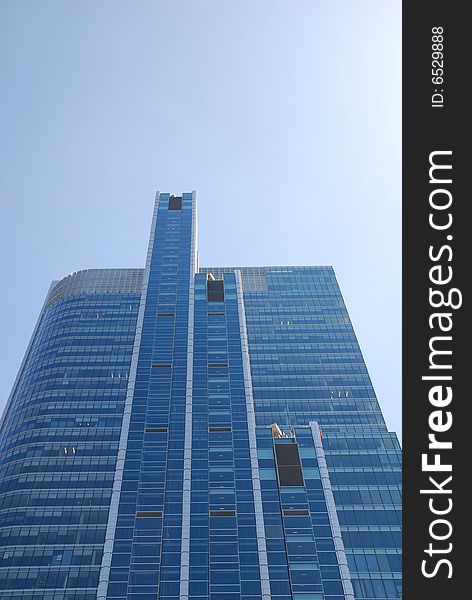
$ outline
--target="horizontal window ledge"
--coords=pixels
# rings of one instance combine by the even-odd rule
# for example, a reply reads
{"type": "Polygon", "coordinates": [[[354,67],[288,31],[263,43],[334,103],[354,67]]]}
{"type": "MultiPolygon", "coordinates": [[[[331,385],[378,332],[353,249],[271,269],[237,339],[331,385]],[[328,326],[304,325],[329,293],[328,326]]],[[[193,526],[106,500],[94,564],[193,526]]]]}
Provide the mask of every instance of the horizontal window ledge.
{"type": "Polygon", "coordinates": [[[309,511],[306,509],[284,509],[283,512],[284,516],[309,516],[309,511]]]}
{"type": "Polygon", "coordinates": [[[231,510],[218,510],[216,511],[210,511],[209,515],[211,516],[209,517],[231,517],[235,516],[235,511],[231,510]]]}
{"type": "Polygon", "coordinates": [[[168,432],[168,428],[162,427],[147,427],[149,428],[145,428],[145,432],[150,433],[166,433],[168,432]]]}
{"type": "Polygon", "coordinates": [[[136,513],[136,517],[143,518],[151,518],[162,517],[162,511],[139,511],[137,512],[136,513]]]}

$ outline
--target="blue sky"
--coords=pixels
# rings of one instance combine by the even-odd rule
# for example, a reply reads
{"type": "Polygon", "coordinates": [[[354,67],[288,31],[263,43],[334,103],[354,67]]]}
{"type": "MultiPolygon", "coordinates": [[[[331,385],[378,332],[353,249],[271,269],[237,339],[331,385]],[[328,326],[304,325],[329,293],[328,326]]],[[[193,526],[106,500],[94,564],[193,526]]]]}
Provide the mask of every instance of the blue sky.
{"type": "Polygon", "coordinates": [[[333,265],[336,272],[389,427],[401,432],[401,6],[400,0],[249,0],[53,1],[2,0],[0,7],[0,190],[1,208],[0,231],[2,286],[0,313],[2,378],[0,384],[0,407],[6,401],[50,281],[82,268],[143,266],[155,191],[198,191],[201,265],[333,265]]]}

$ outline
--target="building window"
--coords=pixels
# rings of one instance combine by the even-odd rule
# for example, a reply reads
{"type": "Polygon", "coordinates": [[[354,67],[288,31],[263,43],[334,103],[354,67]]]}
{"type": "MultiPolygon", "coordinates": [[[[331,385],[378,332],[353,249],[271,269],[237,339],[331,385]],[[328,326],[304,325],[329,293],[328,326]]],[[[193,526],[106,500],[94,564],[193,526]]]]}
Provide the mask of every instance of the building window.
{"type": "Polygon", "coordinates": [[[182,196],[176,196],[172,195],[169,197],[169,201],[168,210],[181,210],[182,208],[182,196]]]}
{"type": "Polygon", "coordinates": [[[169,430],[165,427],[148,427],[144,429],[146,433],[165,433],[169,430]]]}
{"type": "Polygon", "coordinates": [[[234,517],[235,515],[235,511],[233,510],[217,510],[215,511],[210,511],[210,517],[234,517]]]}
{"type": "Polygon", "coordinates": [[[207,298],[208,302],[224,302],[224,285],[223,280],[207,280],[207,298]]]}
{"type": "Polygon", "coordinates": [[[162,512],[160,511],[140,511],[136,512],[136,517],[145,518],[151,518],[162,517],[162,512]]]}
{"type": "Polygon", "coordinates": [[[275,443],[275,452],[280,486],[303,486],[304,484],[298,448],[298,444],[294,443],[275,443]]]}

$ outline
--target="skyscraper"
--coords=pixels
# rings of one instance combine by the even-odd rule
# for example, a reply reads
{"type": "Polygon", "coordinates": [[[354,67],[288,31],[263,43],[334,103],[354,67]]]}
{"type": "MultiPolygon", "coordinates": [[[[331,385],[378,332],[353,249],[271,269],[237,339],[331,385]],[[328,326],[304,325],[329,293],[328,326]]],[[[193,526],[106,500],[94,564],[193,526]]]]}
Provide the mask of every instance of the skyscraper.
{"type": "Polygon", "coordinates": [[[157,195],[145,268],[83,270],[52,283],[3,417],[0,442],[0,598],[31,600],[337,600],[400,598],[400,449],[395,433],[388,433],[332,267],[198,267],[195,193],[157,195]]]}

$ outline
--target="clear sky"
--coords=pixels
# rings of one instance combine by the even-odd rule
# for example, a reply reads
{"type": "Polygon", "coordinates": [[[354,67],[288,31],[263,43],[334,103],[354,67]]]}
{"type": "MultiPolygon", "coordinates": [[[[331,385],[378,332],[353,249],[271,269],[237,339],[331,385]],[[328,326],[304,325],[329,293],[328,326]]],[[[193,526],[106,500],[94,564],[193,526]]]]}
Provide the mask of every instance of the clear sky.
{"type": "Polygon", "coordinates": [[[0,407],[6,400],[51,280],[83,268],[143,266],[155,191],[179,192],[197,190],[201,265],[333,265],[390,429],[401,430],[401,0],[55,0],[0,0],[0,235],[2,282],[0,314],[1,351],[0,407]]]}

